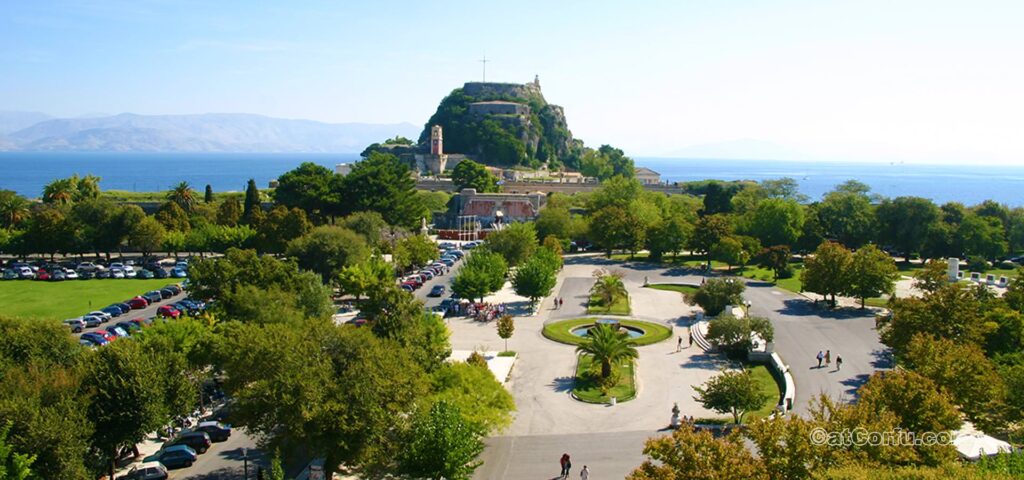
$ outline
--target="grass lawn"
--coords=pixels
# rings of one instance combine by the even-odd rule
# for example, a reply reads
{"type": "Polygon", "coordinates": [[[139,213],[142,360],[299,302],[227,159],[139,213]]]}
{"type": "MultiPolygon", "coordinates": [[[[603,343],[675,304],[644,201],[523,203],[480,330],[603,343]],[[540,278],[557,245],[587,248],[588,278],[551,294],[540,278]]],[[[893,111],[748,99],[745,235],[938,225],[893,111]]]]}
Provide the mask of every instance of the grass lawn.
{"type": "MultiPolygon", "coordinates": [[[[167,200],[167,191],[136,192],[124,190],[105,190],[101,192],[101,197],[120,202],[163,202],[167,200]]],[[[234,197],[241,201],[244,199],[244,191],[228,192],[215,192],[213,198],[215,203],[219,203],[229,198],[234,197]]],[[[204,195],[204,187],[193,185],[197,195],[198,200],[202,202],[204,195]]],[[[261,197],[265,200],[270,198],[271,189],[260,189],[261,197]]]]}
{"type": "Polygon", "coordinates": [[[748,364],[746,367],[751,373],[756,383],[760,385],[762,392],[769,396],[763,407],[755,411],[751,411],[746,414],[744,418],[744,423],[751,423],[759,419],[765,418],[773,413],[780,397],[780,390],[776,381],[767,366],[763,365],[748,364]]]}
{"type": "Polygon", "coordinates": [[[596,295],[591,295],[588,307],[588,314],[628,315],[630,312],[629,300],[628,295],[617,298],[610,306],[606,307],[600,304],[600,301],[596,295]]]}
{"type": "Polygon", "coordinates": [[[650,284],[645,288],[650,288],[658,290],[669,291],[673,291],[678,292],[684,294],[692,294],[698,291],[698,287],[686,285],[664,284],[650,284]]]}
{"type": "MultiPolygon", "coordinates": [[[[593,324],[599,318],[579,318],[551,323],[544,326],[542,333],[548,339],[561,343],[572,345],[581,345],[587,338],[571,334],[571,330],[581,326],[593,324]]],[[[619,321],[620,325],[635,327],[644,330],[645,334],[629,341],[637,346],[647,345],[660,342],[672,336],[672,330],[667,326],[651,322],[624,319],[619,321]]]]}
{"type": "MultiPolygon", "coordinates": [[[[775,284],[780,288],[797,293],[801,292],[802,286],[800,279],[800,273],[803,268],[802,263],[792,263],[794,274],[791,278],[779,279],[775,284]]],[[[773,272],[769,269],[757,266],[747,266],[740,275],[751,279],[769,282],[773,282],[773,272]]]]}
{"type": "Polygon", "coordinates": [[[103,308],[112,303],[126,300],[144,292],[156,289],[175,282],[175,279],[94,279],[90,280],[71,280],[60,282],[17,280],[0,282],[0,315],[16,317],[63,320],[69,318],[80,316],[90,311],[103,308]]]}
{"type": "Polygon", "coordinates": [[[618,382],[605,393],[598,384],[596,372],[600,367],[596,364],[591,371],[593,357],[589,355],[579,356],[573,392],[579,400],[589,403],[609,403],[612,396],[621,402],[633,399],[636,395],[636,389],[634,381],[634,362],[627,360],[613,365],[613,374],[618,374],[618,382]]]}
{"type": "MultiPolygon", "coordinates": [[[[671,254],[667,254],[662,257],[661,261],[657,263],[667,266],[686,267],[700,267],[704,265],[705,261],[702,256],[684,254],[674,258],[671,254]]],[[[611,256],[611,260],[624,261],[650,261],[648,252],[637,253],[632,259],[629,253],[618,253],[611,256]]],[[[728,267],[725,263],[713,260],[711,263],[713,269],[719,269],[728,267]]]]}

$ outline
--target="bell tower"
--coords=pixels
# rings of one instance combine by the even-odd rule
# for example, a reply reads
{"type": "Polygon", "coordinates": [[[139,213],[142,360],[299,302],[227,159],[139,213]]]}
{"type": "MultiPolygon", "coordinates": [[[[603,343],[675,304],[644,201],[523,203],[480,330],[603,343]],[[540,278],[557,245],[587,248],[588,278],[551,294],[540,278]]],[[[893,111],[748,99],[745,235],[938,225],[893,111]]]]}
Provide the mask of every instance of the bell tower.
{"type": "Polygon", "coordinates": [[[431,129],[431,149],[430,151],[431,155],[436,155],[438,156],[443,155],[443,138],[442,127],[439,125],[434,125],[431,129]]]}

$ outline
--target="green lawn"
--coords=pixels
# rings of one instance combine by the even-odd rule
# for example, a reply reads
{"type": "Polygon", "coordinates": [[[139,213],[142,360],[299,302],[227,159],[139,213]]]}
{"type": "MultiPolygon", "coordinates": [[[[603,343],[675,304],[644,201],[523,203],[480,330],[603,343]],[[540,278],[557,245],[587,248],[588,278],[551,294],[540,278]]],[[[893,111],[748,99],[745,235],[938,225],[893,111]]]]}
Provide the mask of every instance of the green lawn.
{"type": "MultiPolygon", "coordinates": [[[[803,268],[802,263],[793,263],[794,274],[791,278],[780,279],[776,282],[776,286],[783,289],[797,293],[801,292],[802,286],[800,279],[800,273],[803,268]]],[[[773,272],[769,269],[757,266],[747,266],[740,275],[751,279],[769,282],[773,282],[773,272]]]]}
{"type": "MultiPolygon", "coordinates": [[[[671,254],[667,254],[662,257],[661,261],[657,263],[667,266],[686,267],[701,267],[706,263],[702,256],[685,254],[674,258],[671,254]]],[[[624,261],[642,261],[646,262],[650,261],[648,252],[637,253],[632,259],[629,253],[618,253],[611,256],[611,260],[624,261]]],[[[722,269],[727,268],[727,264],[713,260],[711,263],[713,269],[722,269]]]]}
{"type": "Polygon", "coordinates": [[[601,305],[599,298],[595,295],[591,295],[588,307],[588,314],[630,315],[630,308],[628,295],[618,298],[608,307],[601,305]]]}
{"type": "MultiPolygon", "coordinates": [[[[579,318],[551,323],[544,326],[542,333],[548,339],[561,343],[572,345],[581,345],[587,338],[574,335],[570,331],[580,326],[592,324],[599,318],[579,318]]],[[[667,326],[651,322],[623,319],[619,321],[620,325],[635,327],[644,330],[645,334],[635,339],[630,339],[631,343],[638,346],[647,345],[660,342],[672,336],[672,330],[667,326]]]]}
{"type": "Polygon", "coordinates": [[[636,396],[636,389],[634,381],[634,361],[628,360],[613,365],[613,374],[618,374],[618,382],[605,393],[601,388],[598,382],[596,372],[600,367],[595,365],[592,371],[591,366],[593,357],[589,355],[581,355],[577,364],[575,383],[573,390],[574,395],[581,401],[589,403],[609,403],[612,396],[620,402],[631,400],[636,396]]]}
{"type": "Polygon", "coordinates": [[[645,288],[650,288],[658,290],[669,291],[673,291],[678,292],[685,295],[690,294],[697,293],[698,287],[686,285],[666,284],[650,284],[645,288]]]}
{"type": "MultiPolygon", "coordinates": [[[[120,202],[162,202],[166,201],[168,191],[137,192],[122,190],[105,190],[101,192],[101,197],[120,202]]],[[[218,192],[214,191],[214,202],[218,203],[227,199],[227,198],[234,197],[241,201],[244,197],[244,191],[228,192],[218,192]]],[[[204,186],[191,186],[196,190],[197,198],[202,202],[204,194],[204,186]]],[[[268,189],[261,189],[260,192],[263,200],[269,199],[272,190],[268,189]]]]}
{"type": "Polygon", "coordinates": [[[765,418],[773,413],[778,403],[780,396],[780,390],[778,385],[767,366],[763,365],[751,365],[746,366],[755,380],[760,386],[762,392],[770,397],[761,408],[755,411],[748,412],[744,418],[744,423],[751,423],[759,419],[765,418]]]}
{"type": "Polygon", "coordinates": [[[175,281],[174,279],[150,279],[146,280],[128,279],[94,279],[57,282],[18,280],[0,282],[0,315],[6,316],[60,320],[80,316],[90,311],[106,307],[112,303],[126,300],[144,292],[160,288],[175,281]]]}

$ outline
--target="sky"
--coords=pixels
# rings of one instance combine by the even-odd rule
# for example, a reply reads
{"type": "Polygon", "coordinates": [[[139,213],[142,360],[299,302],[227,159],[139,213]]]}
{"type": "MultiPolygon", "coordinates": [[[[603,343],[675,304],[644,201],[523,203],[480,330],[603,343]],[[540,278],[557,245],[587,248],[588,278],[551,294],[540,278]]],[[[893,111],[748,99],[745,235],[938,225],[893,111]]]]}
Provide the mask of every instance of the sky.
{"type": "Polygon", "coordinates": [[[1024,163],[1024,1],[788,1],[702,0],[608,2],[598,1],[382,1],[132,0],[0,0],[0,110],[38,111],[58,116],[123,113],[156,114],[238,112],[330,122],[425,123],[443,96],[466,81],[480,81],[485,54],[488,81],[529,82],[538,74],[547,101],[564,106],[573,134],[591,145],[612,144],[635,156],[670,156],[702,151],[743,150],[796,159],[941,163],[1024,163]]]}

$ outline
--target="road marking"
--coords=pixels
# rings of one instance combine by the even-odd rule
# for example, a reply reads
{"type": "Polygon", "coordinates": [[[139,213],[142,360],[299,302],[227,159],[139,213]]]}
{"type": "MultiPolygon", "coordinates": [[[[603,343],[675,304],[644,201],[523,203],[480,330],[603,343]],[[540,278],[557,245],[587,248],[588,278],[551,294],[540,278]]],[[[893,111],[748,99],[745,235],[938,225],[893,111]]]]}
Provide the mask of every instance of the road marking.
{"type": "Polygon", "coordinates": [[[771,294],[779,296],[782,295],[781,291],[773,290],[772,289],[771,294]]]}

